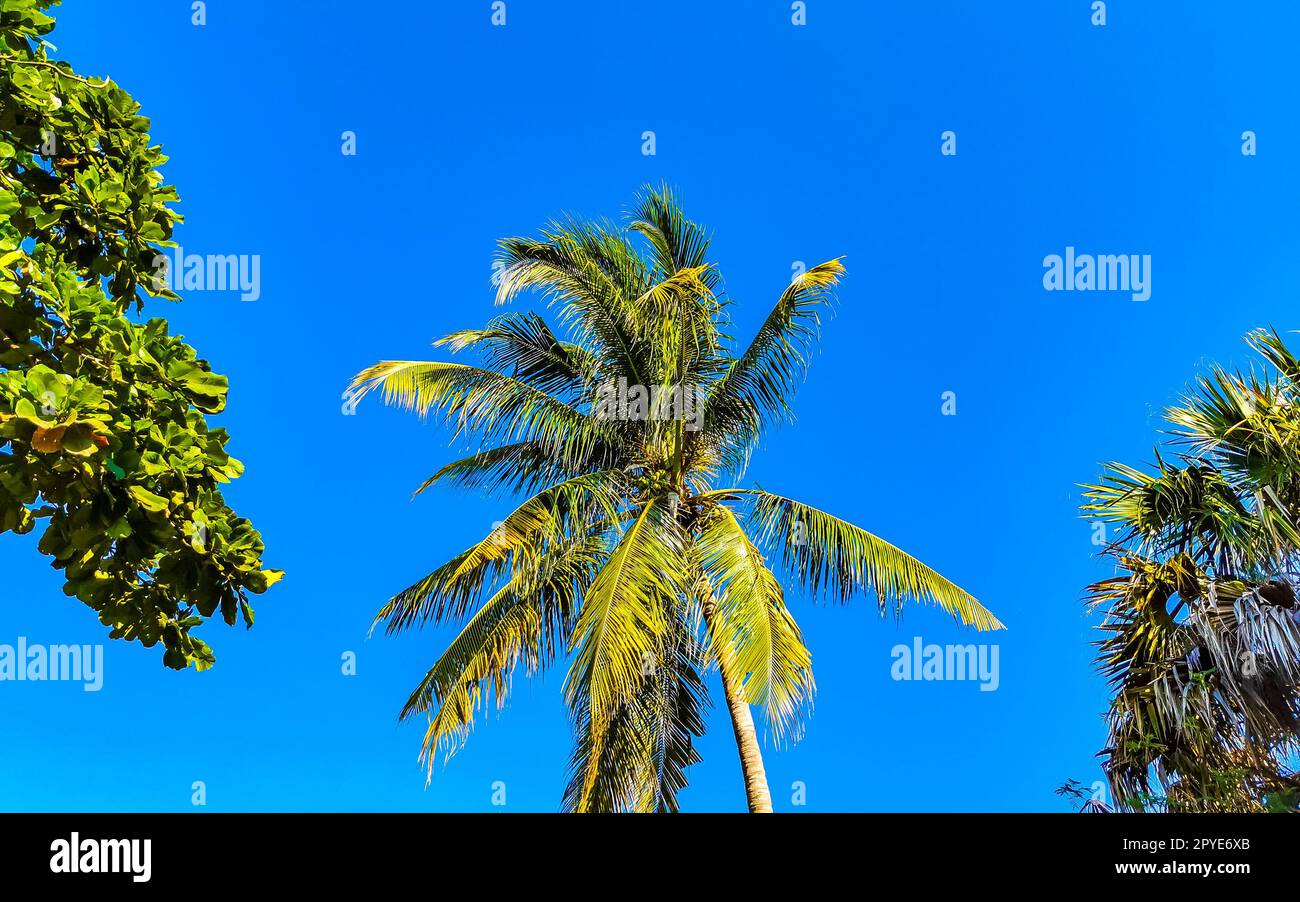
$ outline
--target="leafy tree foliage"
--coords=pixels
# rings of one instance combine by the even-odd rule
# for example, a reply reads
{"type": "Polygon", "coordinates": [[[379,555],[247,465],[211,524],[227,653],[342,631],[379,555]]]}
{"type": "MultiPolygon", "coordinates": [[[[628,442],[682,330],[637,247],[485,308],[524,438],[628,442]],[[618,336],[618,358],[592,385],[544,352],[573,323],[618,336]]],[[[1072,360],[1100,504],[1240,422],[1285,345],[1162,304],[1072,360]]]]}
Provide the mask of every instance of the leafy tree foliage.
{"type": "Polygon", "coordinates": [[[226,623],[254,623],[248,595],[261,593],[282,574],[262,568],[263,541],[256,530],[226,505],[218,486],[240,475],[243,466],[225,451],[228,435],[205,420],[225,407],[228,384],[160,319],[132,321],[149,296],[180,300],[164,286],[156,262],[180,217],[169,206],[179,199],[157,169],[167,159],[149,139],[149,122],[129,95],[110,81],[84,78],[49,58],[50,0],[0,0],[0,345],[0,532],[28,533],[44,524],[38,547],[65,574],[65,592],[94,609],[113,637],[163,645],[166,666],[207,668],[215,661],[211,649],[191,631],[219,611],[226,623]]]}

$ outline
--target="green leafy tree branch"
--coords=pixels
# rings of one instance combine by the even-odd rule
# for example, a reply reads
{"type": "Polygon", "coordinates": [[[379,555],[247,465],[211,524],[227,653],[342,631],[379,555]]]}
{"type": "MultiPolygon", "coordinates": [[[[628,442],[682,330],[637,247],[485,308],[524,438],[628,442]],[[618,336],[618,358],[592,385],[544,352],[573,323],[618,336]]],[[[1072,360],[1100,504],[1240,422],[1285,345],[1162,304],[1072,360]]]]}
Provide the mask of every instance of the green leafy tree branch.
{"type": "Polygon", "coordinates": [[[149,296],[180,300],[162,283],[157,263],[180,217],[171,207],[179,198],[158,170],[167,158],[150,140],[149,123],[132,97],[112,82],[83,78],[45,56],[51,46],[44,38],[54,26],[49,0],[0,0],[0,532],[29,533],[44,521],[39,547],[65,575],[64,592],[91,607],[115,637],[163,647],[166,666],[204,670],[215,661],[210,647],[190,632],[219,611],[225,623],[254,623],[249,594],[261,594],[283,574],[262,567],[263,541],[250,522],[229,509],[218,487],[242,474],[242,464],[226,452],[226,431],[209,427],[205,416],[224,410],[228,384],[158,317],[140,324],[127,316],[132,305],[138,315],[149,296]]]}

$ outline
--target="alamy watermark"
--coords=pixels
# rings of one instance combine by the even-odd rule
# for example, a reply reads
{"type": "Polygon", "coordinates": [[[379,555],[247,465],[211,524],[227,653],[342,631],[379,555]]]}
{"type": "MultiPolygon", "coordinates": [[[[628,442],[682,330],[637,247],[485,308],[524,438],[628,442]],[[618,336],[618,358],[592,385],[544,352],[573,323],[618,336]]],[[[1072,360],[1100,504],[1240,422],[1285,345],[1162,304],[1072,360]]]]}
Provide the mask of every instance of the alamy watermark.
{"type": "Polygon", "coordinates": [[[261,266],[260,255],[185,254],[183,247],[178,246],[169,253],[157,253],[152,260],[152,282],[155,290],[168,289],[174,292],[215,291],[238,291],[241,301],[250,302],[258,300],[261,296],[260,272],[261,266]]]}
{"type": "Polygon", "coordinates": [[[103,686],[103,645],[53,645],[29,644],[25,636],[19,636],[15,645],[0,644],[0,681],[59,681],[82,682],[84,691],[97,693],[103,686]]]}
{"type": "Polygon", "coordinates": [[[140,883],[150,882],[151,876],[151,839],[107,839],[81,838],[79,833],[73,832],[68,839],[56,839],[51,844],[50,871],[56,874],[131,874],[133,882],[140,883]]]}
{"type": "Polygon", "coordinates": [[[703,427],[704,397],[702,385],[658,385],[649,387],[629,383],[625,376],[600,384],[592,412],[596,419],[634,421],[683,421],[687,431],[698,431],[703,427]]]}
{"type": "Polygon", "coordinates": [[[1147,301],[1151,295],[1151,255],[1077,254],[1074,246],[1066,246],[1064,255],[1050,254],[1043,258],[1043,286],[1046,291],[1119,291],[1130,292],[1133,301],[1147,301]]]}
{"type": "Polygon", "coordinates": [[[896,644],[890,652],[894,662],[891,667],[891,677],[897,681],[977,681],[981,692],[996,691],[1000,684],[1000,647],[995,644],[940,645],[923,643],[922,637],[916,636],[910,645],[896,644]]]}

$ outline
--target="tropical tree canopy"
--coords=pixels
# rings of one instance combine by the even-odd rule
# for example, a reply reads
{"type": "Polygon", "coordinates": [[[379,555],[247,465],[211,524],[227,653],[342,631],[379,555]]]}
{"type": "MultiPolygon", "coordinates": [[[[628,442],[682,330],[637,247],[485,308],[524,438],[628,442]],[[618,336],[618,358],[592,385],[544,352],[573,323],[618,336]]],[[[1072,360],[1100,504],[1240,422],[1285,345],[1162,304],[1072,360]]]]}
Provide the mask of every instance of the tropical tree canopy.
{"type": "Polygon", "coordinates": [[[1300,363],[1275,332],[1255,331],[1246,339],[1263,364],[1244,373],[1217,368],[1200,377],[1182,402],[1166,411],[1174,446],[1148,471],[1110,463],[1098,485],[1087,486],[1084,515],[1111,524],[1119,533],[1104,552],[1115,562],[1117,575],[1090,586],[1090,604],[1105,611],[1098,663],[1112,687],[1107,748],[1102,753],[1115,808],[1199,811],[1295,810],[1300,799],[1300,778],[1291,770],[1300,730],[1300,615],[1295,592],[1300,542],[1300,363]]]}
{"type": "Polygon", "coordinates": [[[357,375],[351,390],[357,399],[379,389],[386,401],[442,421],[455,436],[472,436],[482,450],[437,470],[419,489],[444,484],[525,498],[494,530],[385,604],[377,618],[391,633],[428,623],[464,622],[464,627],[409,697],[401,716],[428,715],[422,754],[432,773],[436,753],[458,749],[481,708],[506,703],[512,671],[521,663],[530,676],[564,656],[570,663],[563,686],[577,736],[564,808],[582,811],[674,811],[703,726],[707,668],[719,666],[728,695],[760,708],[775,739],[796,738],[814,689],[810,655],[785,601],[786,584],[841,603],[861,594],[873,594],[882,611],[895,611],[906,598],[939,605],[963,623],[986,630],[1001,625],[976,599],[894,546],[842,519],[776,493],[737,485],[763,430],[790,415],[790,403],[843,270],[838,258],[812,267],[788,284],[751,342],[737,355],[727,349],[728,308],[704,229],[685,217],[668,189],[640,195],[624,226],[569,218],[549,224],[537,238],[508,238],[499,243],[496,303],[503,306],[530,289],[540,293],[553,315],[555,330],[536,312],[504,312],[484,328],[459,331],[434,343],[450,352],[475,351],[481,363],[385,361],[357,375]]]}
{"type": "Polygon", "coordinates": [[[176,669],[211,666],[213,651],[190,631],[219,610],[226,623],[254,622],[247,594],[263,592],[281,573],[262,568],[263,543],[256,529],[227,506],[218,486],[240,475],[243,465],[226,453],[226,431],[209,428],[205,416],[222,411],[228,383],[158,318],[136,323],[126,313],[153,295],[179,300],[162,282],[155,262],[180,217],[169,207],[179,199],[157,170],[165,159],[131,96],[110,81],[84,78],[47,57],[52,20],[46,0],[0,0],[0,326],[0,532],[29,533],[44,521],[39,547],[65,575],[65,592],[93,608],[114,637],[164,645],[164,663],[176,669]]]}

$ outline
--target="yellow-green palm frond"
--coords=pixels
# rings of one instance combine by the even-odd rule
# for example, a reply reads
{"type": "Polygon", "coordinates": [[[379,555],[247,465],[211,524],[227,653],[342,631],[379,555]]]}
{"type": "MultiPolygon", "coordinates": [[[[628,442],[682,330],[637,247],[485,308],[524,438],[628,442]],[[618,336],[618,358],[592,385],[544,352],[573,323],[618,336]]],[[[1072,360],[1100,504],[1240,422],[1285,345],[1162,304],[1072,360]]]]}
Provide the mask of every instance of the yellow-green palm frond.
{"type": "Polygon", "coordinates": [[[454,353],[469,349],[479,350],[487,367],[527,383],[540,391],[570,401],[594,379],[598,361],[585,349],[577,345],[559,340],[541,317],[533,312],[523,313],[509,313],[494,319],[487,328],[460,330],[434,342],[435,347],[447,347],[454,353]]]}
{"type": "Polygon", "coordinates": [[[664,384],[701,383],[703,378],[721,370],[719,333],[715,323],[720,307],[703,277],[711,267],[704,265],[680,270],[649,287],[635,302],[640,315],[641,336],[649,345],[650,360],[648,367],[656,382],[664,384]]]}
{"type": "MultiPolygon", "coordinates": [[[[668,623],[667,609],[682,592],[681,581],[684,570],[684,550],[679,528],[662,498],[647,503],[632,521],[586,594],[572,640],[573,660],[564,685],[565,696],[576,721],[584,722],[595,739],[590,759],[597,762],[602,754],[600,741],[621,706],[634,697],[655,666],[668,623]]],[[[580,807],[590,797],[597,775],[593,765],[583,777],[580,807]]]]}
{"type": "Polygon", "coordinates": [[[696,554],[715,599],[710,640],[711,653],[716,661],[726,657],[733,672],[743,679],[746,702],[761,707],[776,741],[799,738],[803,710],[810,704],[814,686],[810,654],[803,642],[799,628],[784,603],[783,589],[766,565],[758,548],[753,544],[730,509],[719,504],[696,543],[696,554]]]}
{"type": "MultiPolygon", "coordinates": [[[[641,192],[631,213],[630,229],[644,236],[649,242],[658,278],[664,278],[681,270],[701,267],[706,263],[710,241],[704,228],[686,217],[673,191],[665,185],[641,192]]],[[[706,286],[711,292],[717,289],[718,275],[716,269],[709,269],[701,274],[706,286]]]]}
{"type": "MultiPolygon", "coordinates": [[[[536,606],[518,594],[512,581],[494,594],[470,620],[413,692],[402,711],[402,720],[416,713],[429,713],[420,760],[427,765],[428,777],[432,777],[437,751],[449,757],[462,746],[480,709],[485,706],[490,695],[495,692],[498,708],[504,706],[510,674],[519,659],[535,653],[541,630],[541,618],[536,606]]],[[[535,656],[529,663],[530,668],[537,666],[535,656]]]]}
{"type": "Polygon", "coordinates": [[[839,257],[810,268],[793,280],[785,290],[744,353],[733,361],[708,392],[703,430],[695,440],[707,445],[711,443],[723,449],[733,469],[742,469],[760,433],[770,419],[788,419],[790,398],[806,372],[809,356],[819,335],[822,316],[829,311],[834,298],[833,290],[844,271],[839,257]]]}
{"type": "Polygon", "coordinates": [[[521,659],[531,676],[567,646],[581,594],[593,579],[605,550],[604,537],[598,529],[588,534],[559,543],[535,566],[517,568],[509,581],[478,610],[414,690],[399,716],[404,720],[419,713],[430,716],[421,756],[431,778],[438,749],[448,758],[464,743],[478,711],[494,696],[498,709],[505,705],[512,670],[521,659]]]}
{"type": "Polygon", "coordinates": [[[634,383],[645,384],[640,365],[637,316],[634,301],[651,284],[643,263],[623,237],[600,225],[569,221],[552,225],[540,239],[510,238],[500,242],[497,260],[499,265],[497,303],[505,304],[525,290],[540,290],[549,305],[557,311],[560,322],[574,333],[575,342],[591,351],[604,379],[624,376],[634,383]]]}
{"type": "Polygon", "coordinates": [[[485,588],[513,562],[526,564],[540,559],[549,543],[566,534],[580,533],[594,523],[618,521],[617,505],[624,475],[618,471],[602,471],[578,476],[546,488],[519,505],[484,538],[390,600],[376,616],[374,624],[387,620],[386,632],[392,634],[429,621],[436,622],[463,617],[485,588]]]}
{"type": "Polygon", "coordinates": [[[389,599],[373,619],[370,629],[371,634],[381,621],[387,621],[385,633],[395,634],[413,626],[460,620],[497,581],[507,571],[508,559],[505,553],[488,557],[480,546],[495,539],[492,534],[486,539],[455,555],[427,575],[389,599]]]}
{"type": "Polygon", "coordinates": [[[938,605],[962,623],[980,630],[1003,629],[1003,624],[971,595],[902,550],[853,524],[791,499],[757,490],[731,490],[754,498],[752,514],[764,544],[773,543],[781,549],[784,568],[813,596],[829,596],[844,602],[861,593],[875,593],[882,611],[898,612],[907,599],[938,605]]]}
{"type": "Polygon", "coordinates": [[[357,402],[376,389],[382,389],[385,403],[395,404],[423,415],[438,414],[454,429],[453,439],[463,431],[477,434],[485,441],[508,442],[527,440],[539,441],[571,463],[584,462],[599,443],[611,437],[598,420],[584,416],[580,411],[522,381],[488,369],[453,363],[419,361],[386,361],[367,369],[354,378],[350,391],[357,402]]]}
{"type": "Polygon", "coordinates": [[[705,732],[702,712],[709,702],[702,677],[703,650],[682,609],[673,607],[663,642],[636,693],[621,702],[601,732],[593,728],[590,709],[581,707],[575,713],[576,742],[570,765],[570,776],[562,801],[562,810],[587,813],[654,812],[677,812],[677,795],[686,784],[686,769],[701,760],[694,740],[705,732]]]}
{"type": "Polygon", "coordinates": [[[696,299],[712,301],[713,295],[705,280],[705,276],[711,268],[708,263],[698,266],[681,269],[650,285],[635,301],[635,307],[639,310],[648,309],[654,319],[665,318],[677,312],[683,305],[683,301],[696,299]]]}
{"type": "Polygon", "coordinates": [[[490,448],[444,465],[418,487],[413,495],[418,496],[436,484],[449,483],[460,488],[482,491],[488,497],[503,493],[536,492],[551,484],[601,469],[606,469],[618,461],[611,448],[599,447],[587,463],[575,467],[541,442],[527,441],[490,448]]]}

